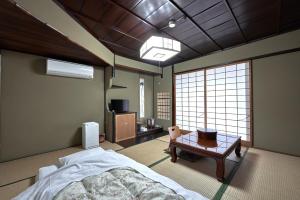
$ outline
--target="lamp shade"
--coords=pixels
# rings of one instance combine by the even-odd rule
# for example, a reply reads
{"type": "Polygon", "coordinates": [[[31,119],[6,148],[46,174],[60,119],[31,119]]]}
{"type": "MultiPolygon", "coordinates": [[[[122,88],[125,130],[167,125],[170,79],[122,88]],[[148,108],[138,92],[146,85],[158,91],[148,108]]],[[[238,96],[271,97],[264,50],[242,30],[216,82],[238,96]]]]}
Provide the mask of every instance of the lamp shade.
{"type": "Polygon", "coordinates": [[[181,50],[181,45],[178,41],[167,38],[160,37],[156,36],[151,36],[142,46],[140,49],[140,56],[143,60],[144,59],[159,61],[165,61],[179,53],[181,50]]]}

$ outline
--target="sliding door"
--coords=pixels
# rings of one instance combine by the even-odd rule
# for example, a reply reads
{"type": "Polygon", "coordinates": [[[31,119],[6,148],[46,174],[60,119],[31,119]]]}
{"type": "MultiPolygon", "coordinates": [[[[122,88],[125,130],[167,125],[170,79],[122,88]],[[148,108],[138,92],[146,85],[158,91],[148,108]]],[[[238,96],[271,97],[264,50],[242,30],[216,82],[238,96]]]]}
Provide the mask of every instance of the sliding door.
{"type": "Polygon", "coordinates": [[[243,141],[251,141],[251,111],[250,107],[251,103],[250,72],[250,67],[249,62],[244,62],[225,66],[203,69],[196,71],[175,75],[175,111],[176,123],[181,129],[189,131],[194,131],[198,128],[211,128],[230,135],[236,135],[241,136],[243,141]]]}
{"type": "Polygon", "coordinates": [[[199,127],[205,127],[205,94],[204,89],[205,91],[204,83],[205,85],[204,79],[205,81],[204,71],[199,71],[178,75],[176,75],[176,123],[181,129],[186,130],[195,131],[199,127]]]}

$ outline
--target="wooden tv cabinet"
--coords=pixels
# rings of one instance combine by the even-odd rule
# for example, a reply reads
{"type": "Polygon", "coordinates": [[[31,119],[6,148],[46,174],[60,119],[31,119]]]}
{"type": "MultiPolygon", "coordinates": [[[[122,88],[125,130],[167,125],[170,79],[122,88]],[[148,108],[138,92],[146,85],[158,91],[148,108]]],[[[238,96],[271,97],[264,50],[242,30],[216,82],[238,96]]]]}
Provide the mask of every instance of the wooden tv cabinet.
{"type": "Polygon", "coordinates": [[[136,136],[137,127],[136,124],[136,113],[134,112],[129,112],[125,113],[116,113],[114,116],[114,142],[118,142],[124,140],[137,137],[136,136]]]}

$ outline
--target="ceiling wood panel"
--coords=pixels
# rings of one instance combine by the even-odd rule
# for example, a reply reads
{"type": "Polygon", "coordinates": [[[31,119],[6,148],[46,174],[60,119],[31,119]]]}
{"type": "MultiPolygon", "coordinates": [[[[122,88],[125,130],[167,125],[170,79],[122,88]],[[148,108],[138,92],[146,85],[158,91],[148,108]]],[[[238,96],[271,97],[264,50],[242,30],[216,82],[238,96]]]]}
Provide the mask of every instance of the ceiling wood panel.
{"type": "Polygon", "coordinates": [[[140,40],[145,41],[151,37],[153,35],[159,35],[158,31],[154,29],[152,29],[146,32],[144,32],[140,35],[138,37],[140,40]]]}
{"type": "Polygon", "coordinates": [[[220,1],[222,0],[209,0],[207,1],[203,0],[198,0],[194,1],[190,4],[187,6],[183,8],[189,15],[193,17],[203,12],[212,8],[216,5],[222,2],[220,1]]]}
{"type": "Polygon", "coordinates": [[[298,0],[284,0],[286,1],[281,1],[281,4],[282,8],[280,14],[280,31],[286,31],[300,27],[300,1],[298,0]]]}
{"type": "Polygon", "coordinates": [[[75,0],[77,1],[71,0],[65,0],[63,1],[65,5],[75,11],[80,12],[83,6],[84,0],[75,0]]]}
{"type": "Polygon", "coordinates": [[[129,9],[133,9],[135,7],[141,2],[144,0],[116,0],[116,2],[129,9]]]}
{"type": "MultiPolygon", "coordinates": [[[[232,10],[232,9],[229,4],[228,1],[229,0],[223,0],[223,2],[225,5],[227,9],[230,14],[233,21],[236,27],[236,29],[237,27],[239,31],[245,42],[247,42],[247,39],[242,29],[241,28],[240,24],[239,24],[235,15],[232,10]]],[[[280,10],[280,7],[279,8],[280,10]]]]}
{"type": "Polygon", "coordinates": [[[124,31],[124,32],[128,32],[138,25],[141,21],[142,20],[140,20],[136,17],[132,15],[128,14],[124,17],[123,16],[124,21],[123,19],[121,23],[120,21],[120,23],[117,27],[124,31]]]}
{"type": "MultiPolygon", "coordinates": [[[[194,19],[192,15],[187,12],[177,4],[176,3],[174,0],[169,0],[173,5],[174,6],[191,22],[199,31],[199,32],[209,40],[217,47],[220,49],[222,49],[222,47],[208,34],[206,32],[194,19]]],[[[199,2],[200,1],[196,2],[199,3],[199,2]]],[[[207,4],[207,1],[206,2],[207,4]]]]}
{"type": "MultiPolygon", "coordinates": [[[[300,0],[294,0],[125,0],[52,0],[59,4],[62,8],[96,38],[116,54],[153,64],[158,62],[143,60],[139,59],[139,50],[145,40],[154,34],[178,40],[182,43],[182,52],[161,65],[172,64],[204,55],[246,43],[300,28],[300,0]],[[170,19],[179,19],[176,27],[172,29],[166,26],[170,19]]],[[[89,52],[53,30],[44,24],[42,24],[15,6],[11,4],[9,0],[2,0],[0,6],[1,48],[16,49],[33,53],[38,51],[42,55],[46,55],[63,58],[79,60],[85,62],[104,64],[101,60],[89,52]]]]}
{"type": "MultiPolygon", "coordinates": [[[[105,4],[109,6],[105,7],[104,7],[100,10],[103,10],[103,14],[102,16],[100,11],[100,13],[96,13],[96,18],[104,24],[108,26],[110,26],[113,24],[114,26],[118,26],[119,24],[126,15],[127,14],[123,12],[123,10],[116,6],[108,2],[105,4]]],[[[88,10],[87,12],[89,12],[88,10]]]]}
{"type": "Polygon", "coordinates": [[[99,22],[97,22],[93,19],[87,16],[85,16],[81,14],[76,13],[71,11],[75,17],[76,16],[79,20],[80,21],[82,21],[84,25],[90,29],[94,29],[95,27],[98,23],[99,22]]]}
{"type": "Polygon", "coordinates": [[[180,52],[180,56],[181,56],[185,58],[189,58],[191,55],[195,57],[195,56],[199,55],[198,54],[191,50],[187,47],[186,46],[182,46],[182,51],[180,52]]]}
{"type": "Polygon", "coordinates": [[[211,8],[198,13],[197,15],[193,16],[193,17],[198,24],[202,24],[206,22],[211,20],[211,21],[215,18],[222,15],[227,12],[227,10],[223,3],[221,2],[216,3],[218,4],[214,4],[210,7],[211,8]]]}
{"type": "Polygon", "coordinates": [[[145,19],[150,15],[153,13],[157,12],[163,5],[168,3],[168,1],[166,0],[143,0],[133,9],[132,10],[133,12],[142,18],[145,19]]]}
{"type": "Polygon", "coordinates": [[[238,3],[229,1],[229,3],[232,7],[232,10],[245,35],[246,38],[250,40],[254,40],[261,37],[262,38],[275,33],[279,31],[278,28],[280,24],[278,14],[278,7],[281,5],[280,0],[255,0],[253,1],[243,1],[238,3]]]}
{"type": "Polygon", "coordinates": [[[257,38],[263,38],[273,34],[277,29],[277,25],[274,23],[274,19],[270,18],[262,18],[259,20],[257,20],[241,24],[241,27],[244,31],[246,35],[246,37],[250,40],[254,40],[257,38]]]}
{"type": "Polygon", "coordinates": [[[129,34],[133,35],[137,38],[138,38],[142,35],[150,31],[151,33],[151,31],[155,31],[152,27],[145,23],[141,22],[140,23],[140,24],[135,27],[128,32],[129,34]]]}
{"type": "Polygon", "coordinates": [[[224,29],[224,30],[217,33],[211,36],[218,42],[218,43],[224,47],[237,45],[244,42],[244,39],[239,30],[234,26],[233,27],[224,29]]]}
{"type": "MultiPolygon", "coordinates": [[[[109,0],[110,2],[119,7],[123,9],[127,14],[131,14],[138,18],[142,21],[147,24],[153,28],[158,32],[160,32],[160,35],[167,35],[167,37],[171,37],[172,39],[176,39],[176,37],[170,35],[166,32],[164,31],[160,31],[160,29],[154,25],[152,24],[148,21],[142,18],[138,15],[130,10],[129,10],[126,8],[118,4],[114,1],[113,0],[109,0]]],[[[183,41],[182,44],[187,46],[192,50],[196,52],[200,55],[201,55],[201,53],[185,44],[183,41]]],[[[147,62],[146,59],[145,62],[147,62]]],[[[148,37],[147,38],[148,40],[148,37]]]]}
{"type": "Polygon", "coordinates": [[[234,28],[233,32],[239,31],[238,30],[235,25],[233,21],[234,20],[229,20],[225,22],[221,24],[220,24],[217,26],[215,26],[207,30],[207,33],[213,36],[219,33],[223,33],[221,32],[228,30],[226,29],[230,29],[234,28]]]}
{"type": "Polygon", "coordinates": [[[175,27],[171,29],[170,28],[166,29],[166,33],[167,32],[172,35],[177,37],[179,40],[183,40],[191,35],[193,35],[199,32],[190,21],[186,20],[185,20],[181,23],[180,23],[175,27]]]}
{"type": "Polygon", "coordinates": [[[168,25],[169,20],[172,19],[175,14],[179,12],[178,11],[171,3],[168,2],[164,4],[154,12],[148,16],[147,16],[146,20],[150,22],[152,24],[160,28],[162,28],[168,25]]]}
{"type": "MultiPolygon", "coordinates": [[[[100,20],[103,16],[104,14],[108,12],[108,10],[112,10],[112,7],[111,5],[107,3],[107,1],[89,0],[88,1],[84,0],[81,9],[78,11],[97,20],[100,20]]],[[[116,14],[117,10],[115,9],[113,9],[114,11],[114,15],[111,16],[115,18],[117,16],[116,14]]],[[[76,5],[78,4],[77,1],[72,1],[75,3],[72,3],[76,5]]],[[[69,6],[67,7],[71,8],[70,3],[68,4],[69,6]]],[[[61,2],[65,5],[64,3],[65,1],[61,2]]]]}
{"type": "Polygon", "coordinates": [[[235,24],[233,20],[230,20],[226,22],[219,25],[208,30],[207,31],[218,43],[219,44],[223,47],[226,48],[224,47],[232,46],[245,42],[245,39],[238,28],[235,24]]]}
{"type": "Polygon", "coordinates": [[[180,7],[184,8],[196,1],[198,0],[175,0],[175,1],[180,7]]]}
{"type": "Polygon", "coordinates": [[[256,0],[252,1],[248,1],[244,3],[239,6],[232,9],[239,23],[243,23],[255,19],[259,19],[263,17],[266,17],[276,19],[277,13],[277,4],[281,3],[280,2],[279,0],[263,0],[259,1],[256,0]],[[262,7],[265,9],[258,9],[262,7]]]}
{"type": "Polygon", "coordinates": [[[117,43],[123,45],[121,46],[129,47],[136,50],[136,52],[138,48],[139,49],[141,47],[142,43],[129,37],[123,37],[117,41],[117,43]]]}
{"type": "Polygon", "coordinates": [[[219,49],[212,43],[204,37],[198,34],[195,34],[191,36],[184,40],[187,44],[191,45],[191,46],[204,54],[209,52],[216,51],[219,49]]]}
{"type": "Polygon", "coordinates": [[[4,49],[25,52],[52,58],[95,65],[103,66],[108,65],[96,56],[80,46],[72,42],[67,38],[46,25],[37,20],[21,9],[9,1],[4,0],[0,2],[0,49],[4,49]]]}

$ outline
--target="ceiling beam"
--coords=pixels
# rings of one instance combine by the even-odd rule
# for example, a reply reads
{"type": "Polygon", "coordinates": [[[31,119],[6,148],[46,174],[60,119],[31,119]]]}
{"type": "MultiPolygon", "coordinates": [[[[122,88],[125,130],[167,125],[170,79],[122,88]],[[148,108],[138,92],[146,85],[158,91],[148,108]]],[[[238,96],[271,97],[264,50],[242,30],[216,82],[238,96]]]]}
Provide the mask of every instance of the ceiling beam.
{"type": "Polygon", "coordinates": [[[209,34],[195,22],[195,20],[185,11],[173,0],[169,0],[170,3],[176,8],[184,15],[185,15],[187,19],[189,19],[196,28],[209,40],[213,43],[221,50],[223,50],[223,49],[209,34]]]}
{"type": "Polygon", "coordinates": [[[227,0],[223,0],[223,2],[225,5],[230,14],[232,19],[239,30],[242,36],[246,43],[248,41],[245,35],[238,22],[236,17],[233,12],[232,9],[229,4],[227,0]]]}
{"type": "MultiPolygon", "coordinates": [[[[53,29],[60,34],[64,36],[68,39],[80,46],[85,50],[93,54],[111,66],[114,64],[114,60],[115,54],[106,47],[97,39],[86,29],[81,25],[71,16],[62,8],[52,0],[34,1],[36,0],[8,0],[12,3],[16,5],[25,12],[37,20],[53,29]]],[[[149,64],[143,62],[130,59],[126,59],[126,62],[124,62],[125,58],[119,61],[119,64],[133,68],[141,68],[145,70],[151,72],[160,73],[159,69],[157,66],[149,64]],[[132,61],[136,65],[131,65],[132,61]]]]}
{"type": "MultiPolygon", "coordinates": [[[[118,7],[122,9],[129,14],[130,14],[136,17],[144,23],[150,26],[156,30],[156,31],[165,33],[167,35],[172,38],[176,40],[178,40],[177,38],[171,35],[167,32],[161,30],[157,27],[148,21],[144,19],[138,15],[122,5],[118,3],[113,0],[108,0],[109,2],[118,7]]],[[[202,54],[201,52],[197,50],[185,43],[181,41],[180,41],[182,44],[186,46],[193,51],[199,55],[203,55],[202,54]]]]}
{"type": "MultiPolygon", "coordinates": [[[[83,27],[90,33],[98,40],[101,42],[103,42],[103,45],[113,52],[115,55],[115,51],[114,51],[111,46],[122,48],[130,51],[133,52],[137,53],[137,51],[113,42],[114,41],[109,41],[99,37],[94,31],[80,20],[79,21],[78,16],[81,16],[86,18],[89,20],[93,21],[97,25],[104,26],[109,29],[112,30],[117,31],[111,27],[108,27],[104,25],[97,20],[91,17],[79,12],[72,9],[68,7],[66,7],[57,0],[54,0],[56,4],[66,11],[73,19],[83,27]],[[110,46],[107,45],[112,45],[110,46]]],[[[121,34],[124,32],[120,31],[121,34]]]]}
{"type": "MultiPolygon", "coordinates": [[[[93,30],[83,23],[78,19],[73,12],[76,12],[73,9],[65,7],[59,0],[52,0],[53,2],[63,10],[75,21],[87,31],[96,39],[99,41],[99,39],[97,35],[93,30]]],[[[113,50],[108,46],[106,44],[102,44],[108,49],[114,54],[113,50]]],[[[81,10],[84,4],[84,0],[82,4],[81,5],[80,11],[81,10]]],[[[91,20],[93,20],[90,17],[88,18],[91,20]]]]}
{"type": "MultiPolygon", "coordinates": [[[[102,26],[117,32],[123,35],[131,38],[141,43],[143,43],[143,41],[129,34],[124,32],[118,28],[113,26],[111,27],[108,26],[89,16],[85,14],[74,10],[74,9],[67,7],[63,6],[60,2],[56,1],[59,5],[63,8],[72,16],[76,15],[79,16],[86,18],[91,21],[92,21],[98,25],[102,26]]],[[[72,17],[75,18],[77,22],[78,22],[82,25],[83,25],[81,21],[77,20],[76,17],[72,17]]],[[[85,24],[84,26],[87,28],[87,27],[85,24]]],[[[89,31],[93,32],[92,30],[89,31]]],[[[96,34],[92,34],[95,35],[96,37],[96,34]]]]}

